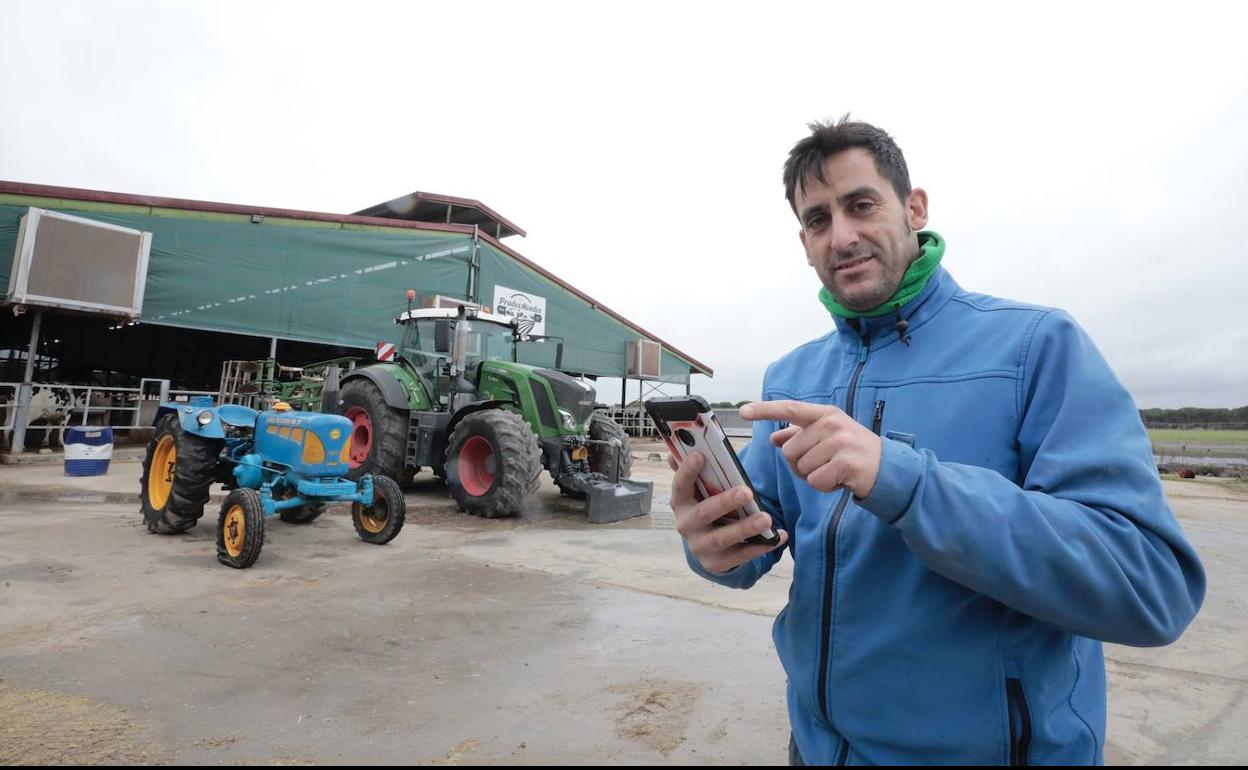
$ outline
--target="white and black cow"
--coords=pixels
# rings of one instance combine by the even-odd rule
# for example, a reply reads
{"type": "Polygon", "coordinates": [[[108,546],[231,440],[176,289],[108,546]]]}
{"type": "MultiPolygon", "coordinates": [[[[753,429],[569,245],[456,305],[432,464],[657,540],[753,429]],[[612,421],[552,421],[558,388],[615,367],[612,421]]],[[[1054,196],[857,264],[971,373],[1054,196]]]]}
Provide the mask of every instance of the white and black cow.
{"type": "MultiPolygon", "coordinates": [[[[75,395],[74,391],[62,385],[48,384],[34,384],[28,411],[28,427],[25,440],[26,448],[31,449],[41,446],[53,447],[62,444],[64,429],[69,425],[75,414],[88,406],[86,395],[82,393],[75,395]]],[[[14,427],[16,390],[8,402],[0,406],[3,411],[3,425],[14,427]]],[[[94,413],[98,398],[93,397],[90,412],[94,413]]],[[[11,430],[8,435],[10,445],[13,436],[11,430]]]]}

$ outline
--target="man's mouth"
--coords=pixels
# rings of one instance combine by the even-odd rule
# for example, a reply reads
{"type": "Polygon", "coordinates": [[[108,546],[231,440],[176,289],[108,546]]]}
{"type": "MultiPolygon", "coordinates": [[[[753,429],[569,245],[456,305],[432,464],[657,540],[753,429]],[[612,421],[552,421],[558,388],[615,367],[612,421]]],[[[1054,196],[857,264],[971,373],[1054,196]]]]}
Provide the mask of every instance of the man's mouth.
{"type": "Polygon", "coordinates": [[[873,258],[871,255],[859,257],[838,264],[833,267],[834,272],[852,268],[857,266],[863,264],[873,258]]]}

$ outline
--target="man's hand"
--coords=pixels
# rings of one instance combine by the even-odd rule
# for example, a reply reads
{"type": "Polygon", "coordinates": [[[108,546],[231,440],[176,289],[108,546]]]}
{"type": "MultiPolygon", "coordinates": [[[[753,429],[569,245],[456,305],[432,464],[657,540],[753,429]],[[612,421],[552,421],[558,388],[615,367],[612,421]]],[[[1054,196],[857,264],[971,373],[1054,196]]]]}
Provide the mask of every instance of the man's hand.
{"type": "Polygon", "coordinates": [[[671,506],[676,516],[676,529],[688,543],[690,551],[707,571],[714,573],[724,573],[786,543],[789,536],[783,530],[779,530],[780,542],[774,546],[745,544],[741,542],[772,527],[771,515],[761,512],[743,521],[732,520],[722,525],[715,524],[748,502],[752,494],[747,487],[736,487],[702,501],[697,502],[695,480],[705,461],[701,453],[693,452],[685,462],[679,465],[669,457],[669,464],[675,472],[672,489],[671,506]]]}
{"type": "Polygon", "coordinates": [[[846,486],[857,498],[865,498],[874,487],[878,474],[882,452],[882,440],[871,431],[859,424],[837,407],[784,400],[757,402],[743,406],[740,410],[741,417],[748,420],[771,420],[789,423],[787,427],[773,433],[770,438],[772,445],[779,447],[794,473],[816,489],[827,492],[846,486]]]}

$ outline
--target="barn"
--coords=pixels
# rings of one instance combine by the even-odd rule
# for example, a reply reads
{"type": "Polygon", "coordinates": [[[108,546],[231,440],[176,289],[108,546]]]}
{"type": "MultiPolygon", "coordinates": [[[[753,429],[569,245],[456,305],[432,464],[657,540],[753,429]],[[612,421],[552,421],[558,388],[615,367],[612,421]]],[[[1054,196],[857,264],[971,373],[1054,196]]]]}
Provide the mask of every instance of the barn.
{"type": "Polygon", "coordinates": [[[138,389],[145,380],[167,380],[174,389],[213,392],[219,385],[223,361],[270,358],[293,365],[350,355],[371,356],[378,343],[397,340],[396,317],[407,308],[406,290],[414,290],[416,307],[468,300],[520,318],[533,333],[559,338],[564,342],[563,371],[586,378],[630,378],[687,387],[693,374],[712,376],[712,369],[547,271],[512,247],[525,231],[480,201],[415,191],[347,215],[168,198],[0,181],[0,255],[0,286],[8,286],[0,323],[0,389],[0,401],[11,401],[28,368],[34,383],[138,389]],[[108,233],[125,230],[147,237],[146,262],[134,288],[133,315],[56,301],[47,295],[110,291],[122,270],[101,256],[108,233]],[[65,229],[56,241],[48,234],[36,250],[22,227],[34,212],[85,224],[81,230],[65,229]],[[59,268],[34,261],[22,272],[22,255],[32,252],[59,255],[59,268]],[[40,295],[31,289],[41,279],[59,288],[40,295]],[[26,355],[33,335],[39,339],[33,360],[26,355]]]}

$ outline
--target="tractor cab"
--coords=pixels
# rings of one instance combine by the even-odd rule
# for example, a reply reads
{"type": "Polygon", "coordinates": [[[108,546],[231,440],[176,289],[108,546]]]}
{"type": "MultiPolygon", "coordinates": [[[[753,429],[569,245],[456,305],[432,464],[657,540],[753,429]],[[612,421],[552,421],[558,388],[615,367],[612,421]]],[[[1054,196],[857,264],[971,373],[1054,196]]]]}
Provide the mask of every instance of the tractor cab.
{"type": "Polygon", "coordinates": [[[469,306],[454,308],[432,308],[406,311],[395,320],[405,328],[399,350],[402,357],[420,379],[429,395],[434,409],[454,411],[458,405],[452,403],[454,394],[477,393],[481,386],[482,364],[487,361],[518,362],[521,346],[542,343],[550,339],[557,339],[554,363],[556,370],[562,365],[562,339],[520,334],[518,320],[469,306]]]}

